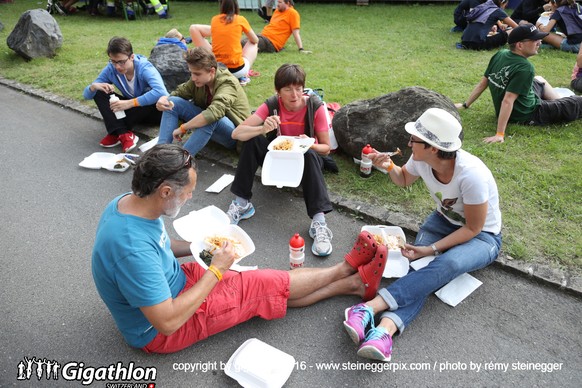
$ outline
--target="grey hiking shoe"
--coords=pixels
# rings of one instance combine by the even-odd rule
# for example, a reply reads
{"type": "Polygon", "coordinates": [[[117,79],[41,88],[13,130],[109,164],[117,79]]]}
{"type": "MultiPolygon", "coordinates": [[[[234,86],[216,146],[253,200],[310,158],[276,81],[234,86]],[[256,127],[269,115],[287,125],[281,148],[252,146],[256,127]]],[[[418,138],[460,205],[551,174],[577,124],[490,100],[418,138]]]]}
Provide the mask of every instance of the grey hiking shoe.
{"type": "Polygon", "coordinates": [[[233,200],[231,203],[227,212],[228,217],[229,216],[231,224],[237,225],[240,220],[247,219],[251,217],[255,214],[255,210],[251,202],[248,202],[245,207],[241,206],[233,200]]]}
{"type": "Polygon", "coordinates": [[[330,255],[332,251],[332,247],[331,240],[333,237],[332,233],[325,222],[312,221],[309,231],[310,237],[314,239],[312,247],[312,253],[317,256],[326,256],[330,255]]]}

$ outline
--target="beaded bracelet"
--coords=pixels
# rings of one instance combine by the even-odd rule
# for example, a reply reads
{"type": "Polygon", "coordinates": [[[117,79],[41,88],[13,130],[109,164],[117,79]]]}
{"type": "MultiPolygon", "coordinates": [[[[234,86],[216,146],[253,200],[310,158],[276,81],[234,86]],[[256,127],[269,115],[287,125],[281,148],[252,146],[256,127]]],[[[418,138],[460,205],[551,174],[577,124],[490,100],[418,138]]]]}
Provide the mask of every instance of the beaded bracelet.
{"type": "Polygon", "coordinates": [[[139,105],[137,98],[134,98],[133,101],[133,105],[134,107],[138,107],[139,105]]]}
{"type": "Polygon", "coordinates": [[[223,276],[222,275],[220,271],[213,265],[212,265],[208,267],[209,272],[210,271],[217,277],[218,281],[221,281],[223,276]]]}
{"type": "Polygon", "coordinates": [[[184,124],[181,124],[179,128],[182,134],[184,134],[188,131],[184,128],[184,124]]]}
{"type": "Polygon", "coordinates": [[[496,135],[497,136],[504,137],[504,133],[497,132],[496,135]]]}
{"type": "Polygon", "coordinates": [[[390,159],[390,164],[386,170],[388,171],[386,172],[389,172],[393,170],[395,165],[393,161],[391,160],[390,159]]]}

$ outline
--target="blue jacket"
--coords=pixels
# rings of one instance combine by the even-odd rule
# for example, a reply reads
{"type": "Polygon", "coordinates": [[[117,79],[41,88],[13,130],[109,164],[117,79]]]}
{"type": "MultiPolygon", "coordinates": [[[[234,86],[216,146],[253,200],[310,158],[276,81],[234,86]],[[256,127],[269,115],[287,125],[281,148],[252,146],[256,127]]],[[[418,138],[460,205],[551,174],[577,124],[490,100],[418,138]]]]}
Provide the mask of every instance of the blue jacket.
{"type": "MultiPolygon", "coordinates": [[[[136,98],[140,106],[152,105],[156,103],[161,96],[167,96],[168,94],[161,76],[157,69],[142,55],[134,54],[134,94],[130,93],[125,76],[117,72],[113,64],[109,63],[101,72],[94,83],[107,83],[114,84],[121,93],[128,99],[136,98]]],[[[83,95],[85,99],[93,99],[96,93],[90,90],[90,84],[84,90],[83,95]]]]}
{"type": "Polygon", "coordinates": [[[157,44],[155,45],[157,46],[165,44],[173,44],[178,46],[182,49],[186,51],[188,48],[186,44],[181,41],[177,38],[169,38],[163,37],[159,39],[157,44]]]}

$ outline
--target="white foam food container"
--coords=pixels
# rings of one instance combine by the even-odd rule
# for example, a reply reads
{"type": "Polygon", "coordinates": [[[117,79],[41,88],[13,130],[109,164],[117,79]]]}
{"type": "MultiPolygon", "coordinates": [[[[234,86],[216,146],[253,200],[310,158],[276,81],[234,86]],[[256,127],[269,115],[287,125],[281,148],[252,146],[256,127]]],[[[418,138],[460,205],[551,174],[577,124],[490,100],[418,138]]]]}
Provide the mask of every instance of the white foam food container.
{"type": "MultiPolygon", "coordinates": [[[[384,272],[383,273],[383,277],[388,278],[400,278],[408,273],[410,264],[408,258],[404,257],[399,249],[394,250],[392,249],[388,251],[388,257],[384,272]]],[[[374,235],[379,235],[384,239],[390,235],[399,237],[404,241],[406,241],[406,237],[402,229],[402,228],[396,226],[376,225],[366,225],[361,228],[361,231],[367,231],[374,235]]]]}
{"type": "Polygon", "coordinates": [[[282,135],[277,137],[272,141],[270,143],[267,147],[269,151],[278,151],[274,149],[276,145],[282,142],[287,141],[292,141],[292,148],[283,152],[299,152],[304,153],[315,143],[315,139],[310,137],[286,136],[282,135]]]}
{"type": "Polygon", "coordinates": [[[192,242],[190,248],[194,258],[205,270],[207,266],[198,254],[203,250],[208,249],[208,245],[205,241],[206,237],[219,236],[227,237],[240,242],[240,248],[239,257],[235,262],[234,267],[240,260],[254,252],[255,246],[252,240],[244,230],[238,226],[230,224],[230,220],[227,214],[215,206],[212,205],[196,211],[192,211],[187,215],[175,220],[173,224],[174,229],[183,240],[192,242]]]}
{"type": "Polygon", "coordinates": [[[302,179],[304,167],[304,156],[302,152],[280,151],[275,150],[267,152],[265,159],[263,163],[261,176],[262,184],[268,186],[275,186],[279,188],[286,187],[298,187],[302,179]]]}
{"type": "Polygon", "coordinates": [[[279,388],[283,386],[288,379],[293,370],[295,363],[294,357],[278,349],[255,338],[253,338],[244,342],[233,354],[228,361],[225,367],[225,373],[237,381],[242,387],[253,388],[279,388]]]}
{"type": "Polygon", "coordinates": [[[95,152],[89,156],[79,163],[79,166],[90,169],[99,169],[103,168],[110,171],[119,172],[123,172],[127,170],[130,165],[127,160],[125,156],[130,156],[130,158],[136,158],[140,155],[132,154],[123,154],[125,153],[116,154],[105,152],[95,152]]]}

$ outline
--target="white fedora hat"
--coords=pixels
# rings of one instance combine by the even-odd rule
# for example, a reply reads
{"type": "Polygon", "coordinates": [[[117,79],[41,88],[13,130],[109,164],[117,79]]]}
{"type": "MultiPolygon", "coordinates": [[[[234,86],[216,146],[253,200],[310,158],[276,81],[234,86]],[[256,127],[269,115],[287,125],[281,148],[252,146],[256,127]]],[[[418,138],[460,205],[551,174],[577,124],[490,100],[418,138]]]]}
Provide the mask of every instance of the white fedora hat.
{"type": "Polygon", "coordinates": [[[405,125],[405,130],[412,135],[416,136],[437,149],[449,152],[455,151],[461,148],[462,143],[459,137],[462,128],[458,120],[451,113],[439,108],[429,108],[414,122],[410,122],[405,125]]]}

